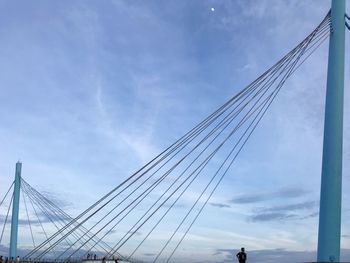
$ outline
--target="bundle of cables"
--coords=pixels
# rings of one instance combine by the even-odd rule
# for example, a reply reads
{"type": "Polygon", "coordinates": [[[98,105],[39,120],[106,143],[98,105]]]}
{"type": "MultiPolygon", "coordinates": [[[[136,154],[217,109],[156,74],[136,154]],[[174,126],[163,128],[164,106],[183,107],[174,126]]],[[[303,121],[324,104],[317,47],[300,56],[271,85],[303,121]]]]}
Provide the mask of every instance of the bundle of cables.
{"type": "Polygon", "coordinates": [[[145,245],[155,231],[161,231],[162,223],[168,224],[162,234],[165,240],[157,242],[161,247],[154,257],[153,262],[161,261],[169,262],[199,216],[237,157],[287,80],[322,43],[328,38],[331,30],[330,21],[330,12],[322,22],[303,41],[254,81],[229,100],[183,136],[135,173],[105,195],[99,200],[37,247],[25,256],[40,259],[56,248],[60,251],[56,259],[65,259],[79,254],[82,248],[88,246],[88,251],[96,250],[98,245],[103,241],[113,240],[113,243],[105,257],[118,257],[120,251],[125,250],[122,254],[128,255],[129,260],[145,245]],[[192,205],[181,207],[181,200],[186,197],[186,193],[191,193],[192,205]],[[68,236],[73,240],[65,249],[59,248],[68,236]],[[170,219],[178,218],[176,224],[170,224],[170,219]],[[176,206],[181,212],[176,211],[176,216],[172,215],[176,206]]]}

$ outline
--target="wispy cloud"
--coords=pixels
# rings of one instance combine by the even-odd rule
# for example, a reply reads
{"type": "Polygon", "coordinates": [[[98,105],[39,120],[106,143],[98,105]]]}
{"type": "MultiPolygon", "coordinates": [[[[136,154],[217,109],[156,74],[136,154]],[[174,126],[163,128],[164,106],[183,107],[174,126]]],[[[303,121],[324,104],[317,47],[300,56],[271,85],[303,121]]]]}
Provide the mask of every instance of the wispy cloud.
{"type": "Polygon", "coordinates": [[[211,206],[222,208],[230,208],[231,206],[227,204],[223,203],[210,203],[211,206]]]}
{"type": "Polygon", "coordinates": [[[265,193],[261,193],[247,194],[235,197],[229,201],[235,204],[243,204],[256,203],[279,198],[281,199],[288,198],[295,198],[300,197],[305,195],[309,192],[305,190],[300,188],[292,188],[288,189],[282,189],[278,191],[265,193]]]}
{"type": "Polygon", "coordinates": [[[255,210],[260,211],[276,212],[283,211],[294,211],[298,210],[311,209],[316,207],[317,203],[314,201],[305,201],[305,202],[293,204],[283,205],[279,205],[274,207],[262,208],[258,208],[255,210]]]}
{"type": "Polygon", "coordinates": [[[297,215],[293,214],[281,213],[262,213],[258,214],[255,214],[248,219],[254,222],[260,222],[273,221],[277,220],[280,221],[284,221],[289,219],[293,219],[297,218],[297,215]]]}
{"type": "Polygon", "coordinates": [[[72,201],[66,199],[61,195],[59,193],[45,190],[41,191],[41,194],[56,206],[63,210],[73,206],[73,205],[72,201]]]}
{"type": "Polygon", "coordinates": [[[259,222],[278,221],[283,222],[287,220],[299,220],[311,218],[317,216],[319,213],[315,212],[310,213],[310,211],[315,210],[317,206],[317,202],[311,201],[304,201],[306,202],[284,205],[279,205],[272,207],[265,207],[255,208],[253,211],[253,215],[250,216],[248,220],[255,222],[259,222]]]}

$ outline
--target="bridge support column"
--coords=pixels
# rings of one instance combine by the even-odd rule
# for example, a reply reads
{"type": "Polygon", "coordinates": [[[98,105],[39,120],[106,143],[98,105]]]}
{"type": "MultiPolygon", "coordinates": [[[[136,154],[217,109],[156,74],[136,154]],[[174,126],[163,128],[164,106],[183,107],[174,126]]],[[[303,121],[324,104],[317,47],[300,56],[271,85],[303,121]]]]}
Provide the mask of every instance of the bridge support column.
{"type": "Polygon", "coordinates": [[[344,82],[344,67],[345,33],[345,0],[332,0],[331,14],[332,32],[330,36],[328,66],[327,83],[326,102],[324,132],[322,168],[320,208],[318,241],[317,262],[339,262],[340,258],[341,217],[342,178],[342,156],[343,134],[343,104],[344,82]]]}
{"type": "Polygon", "coordinates": [[[21,176],[22,163],[18,162],[16,164],[15,178],[14,187],[13,199],[12,212],[11,228],[10,243],[9,257],[12,258],[10,257],[16,258],[17,256],[17,245],[18,227],[19,207],[20,192],[21,176]]]}

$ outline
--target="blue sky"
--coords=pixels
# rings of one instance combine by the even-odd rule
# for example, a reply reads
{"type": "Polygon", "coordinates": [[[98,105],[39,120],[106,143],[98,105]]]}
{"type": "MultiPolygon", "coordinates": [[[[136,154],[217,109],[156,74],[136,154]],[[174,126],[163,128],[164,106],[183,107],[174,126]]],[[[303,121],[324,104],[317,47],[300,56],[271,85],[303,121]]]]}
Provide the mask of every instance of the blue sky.
{"type": "MultiPolygon", "coordinates": [[[[0,1],[0,193],[5,193],[13,179],[15,162],[20,159],[23,163],[23,176],[31,185],[54,196],[72,216],[77,214],[143,165],[262,73],[297,44],[318,25],[330,8],[330,1],[283,1],[279,0],[245,1],[234,0],[188,1],[5,1],[0,1]]],[[[328,46],[326,42],[287,83],[254,135],[191,232],[178,254],[178,259],[202,262],[232,262],[232,251],[244,245],[253,256],[251,262],[281,262],[283,256],[286,263],[293,256],[301,261],[312,260],[316,249],[325,91],[328,46]]],[[[344,124],[344,177],[342,245],[344,252],[343,260],[350,260],[350,221],[349,190],[350,185],[349,164],[349,92],[346,88],[344,124]]],[[[346,75],[349,76],[350,54],[346,53],[346,75]]]]}

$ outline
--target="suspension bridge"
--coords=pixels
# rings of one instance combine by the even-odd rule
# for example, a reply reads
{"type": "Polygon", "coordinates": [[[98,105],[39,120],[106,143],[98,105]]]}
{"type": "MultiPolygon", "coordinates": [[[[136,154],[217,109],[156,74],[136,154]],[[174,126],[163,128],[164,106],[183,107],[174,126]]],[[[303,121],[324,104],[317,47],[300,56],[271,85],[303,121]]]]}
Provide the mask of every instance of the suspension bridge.
{"type": "Polygon", "coordinates": [[[22,165],[19,161],[16,165],[15,179],[1,201],[0,206],[6,213],[1,230],[0,243],[4,244],[6,238],[10,240],[9,253],[5,263],[14,262],[18,256],[17,246],[22,240],[18,238],[20,226],[25,224],[29,232],[30,244],[21,245],[23,252],[19,260],[25,262],[83,262],[105,261],[126,262],[144,262],[138,253],[149,246],[152,235],[166,235],[166,241],[157,243],[158,253],[154,254],[151,262],[172,262],[174,256],[200,215],[205,213],[204,209],[248,141],[287,81],[325,41],[329,39],[329,53],[321,185],[317,262],[340,262],[342,154],[345,35],[345,30],[349,27],[349,17],[345,12],[345,0],[333,0],[331,9],[318,26],[295,47],[255,80],[236,94],[202,121],[120,184],[115,187],[74,218],[61,209],[55,202],[30,185],[21,175],[22,165]],[[195,196],[191,205],[179,216],[177,208],[189,192],[195,196]],[[179,220],[176,225],[169,226],[167,220],[176,216],[179,220]]]}

